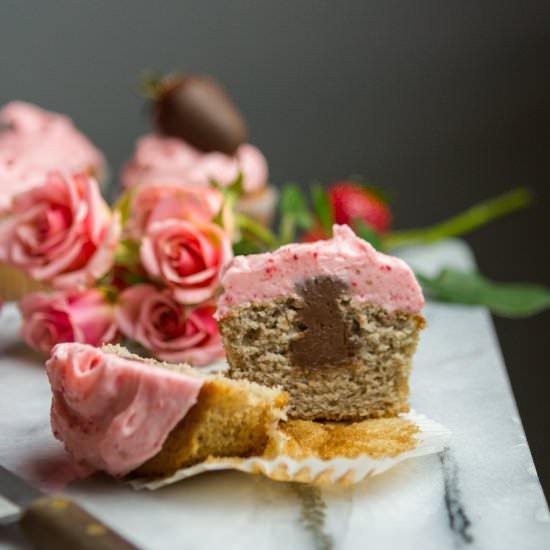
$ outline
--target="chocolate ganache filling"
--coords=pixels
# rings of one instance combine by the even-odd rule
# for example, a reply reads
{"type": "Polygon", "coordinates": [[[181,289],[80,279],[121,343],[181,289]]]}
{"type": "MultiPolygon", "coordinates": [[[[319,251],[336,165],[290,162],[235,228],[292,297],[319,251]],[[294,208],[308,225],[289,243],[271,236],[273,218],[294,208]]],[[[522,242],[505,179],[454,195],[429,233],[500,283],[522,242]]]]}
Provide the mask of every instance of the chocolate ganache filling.
{"type": "Polygon", "coordinates": [[[296,285],[296,289],[303,301],[303,306],[299,308],[297,312],[298,316],[297,323],[303,330],[299,337],[290,344],[290,358],[293,365],[297,367],[315,367],[341,365],[349,362],[354,356],[358,346],[350,337],[350,328],[343,317],[338,301],[348,288],[345,282],[338,278],[327,276],[318,276],[304,280],[296,285]]]}

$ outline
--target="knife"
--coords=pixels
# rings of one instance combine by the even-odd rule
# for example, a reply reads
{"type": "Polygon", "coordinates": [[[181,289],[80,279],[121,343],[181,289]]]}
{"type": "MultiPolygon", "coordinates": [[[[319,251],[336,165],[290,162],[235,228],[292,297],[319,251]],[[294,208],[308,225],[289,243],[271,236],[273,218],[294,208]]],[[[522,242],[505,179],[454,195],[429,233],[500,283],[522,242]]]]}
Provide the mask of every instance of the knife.
{"type": "Polygon", "coordinates": [[[39,550],[57,550],[61,549],[82,550],[137,550],[138,547],[126,540],[88,512],[65,496],[61,495],[47,496],[32,487],[20,478],[0,465],[0,527],[17,521],[26,538],[39,550]]]}

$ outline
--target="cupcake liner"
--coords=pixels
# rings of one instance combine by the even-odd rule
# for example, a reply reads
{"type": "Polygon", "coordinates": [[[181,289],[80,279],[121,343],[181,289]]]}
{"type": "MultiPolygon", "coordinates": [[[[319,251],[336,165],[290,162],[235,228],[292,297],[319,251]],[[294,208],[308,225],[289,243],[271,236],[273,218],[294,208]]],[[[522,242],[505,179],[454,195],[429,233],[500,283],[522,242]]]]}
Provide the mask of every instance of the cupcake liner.
{"type": "Polygon", "coordinates": [[[298,482],[320,485],[351,485],[372,476],[380,474],[407,459],[440,452],[446,447],[451,435],[449,430],[440,424],[412,411],[398,417],[413,424],[417,429],[412,448],[398,452],[392,456],[371,456],[364,454],[354,458],[336,457],[326,460],[313,456],[301,459],[281,454],[275,457],[227,458],[211,458],[201,463],[180,469],[169,477],[154,480],[141,478],[129,480],[130,485],[135,489],[145,489],[154,490],[209,471],[232,470],[255,474],[261,474],[273,480],[298,482]]]}

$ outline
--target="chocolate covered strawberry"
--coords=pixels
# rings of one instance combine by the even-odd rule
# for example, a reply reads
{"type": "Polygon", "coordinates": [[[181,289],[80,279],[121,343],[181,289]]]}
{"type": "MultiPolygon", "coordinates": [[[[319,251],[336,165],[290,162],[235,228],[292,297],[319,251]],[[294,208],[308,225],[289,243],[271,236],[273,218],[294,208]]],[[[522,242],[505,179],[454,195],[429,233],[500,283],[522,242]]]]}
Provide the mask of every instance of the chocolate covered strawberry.
{"type": "Polygon", "coordinates": [[[246,142],[247,131],[243,117],[218,83],[210,77],[193,74],[171,76],[160,81],[154,91],[154,121],[158,132],[166,135],[180,138],[203,152],[217,151],[232,156],[239,146],[246,142]]]}
{"type": "Polygon", "coordinates": [[[390,229],[392,218],[390,209],[388,205],[385,201],[372,191],[353,181],[340,181],[330,186],[327,191],[332,208],[335,223],[340,224],[347,224],[353,227],[357,221],[363,222],[375,231],[382,234],[386,232],[390,229]]]}

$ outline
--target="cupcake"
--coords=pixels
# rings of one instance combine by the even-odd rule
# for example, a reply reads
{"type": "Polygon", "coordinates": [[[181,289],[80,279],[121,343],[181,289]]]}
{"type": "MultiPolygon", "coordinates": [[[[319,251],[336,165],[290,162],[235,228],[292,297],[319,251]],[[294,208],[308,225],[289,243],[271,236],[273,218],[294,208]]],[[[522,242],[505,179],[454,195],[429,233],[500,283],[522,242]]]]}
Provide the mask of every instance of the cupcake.
{"type": "Polygon", "coordinates": [[[411,269],[404,261],[378,252],[367,242],[357,237],[348,226],[335,226],[332,240],[287,245],[271,253],[235,257],[222,278],[224,290],[218,301],[217,317],[230,368],[228,374],[231,378],[251,381],[271,387],[281,387],[290,394],[288,417],[310,420],[358,420],[369,418],[393,416],[408,410],[408,380],[420,330],[425,324],[420,312],[424,304],[422,292],[411,269]]]}
{"type": "Polygon", "coordinates": [[[284,392],[244,381],[234,381],[219,375],[208,375],[185,365],[177,366],[140,358],[117,346],[107,346],[101,349],[82,344],[66,343],[55,347],[46,366],[52,392],[51,423],[54,436],[64,443],[66,449],[80,468],[81,475],[88,475],[94,471],[101,470],[118,477],[127,475],[154,476],[168,475],[180,468],[199,463],[211,457],[244,457],[262,453],[272,432],[284,414],[287,397],[284,392]]]}
{"type": "Polygon", "coordinates": [[[156,134],[151,134],[142,137],[137,141],[134,153],[122,170],[121,179],[124,187],[128,188],[139,185],[174,184],[192,188],[209,187],[214,180],[221,188],[228,186],[236,180],[242,170],[243,195],[237,207],[239,211],[265,224],[270,224],[276,203],[276,190],[267,184],[268,167],[265,158],[257,148],[249,144],[240,145],[235,154],[230,156],[219,152],[202,152],[180,139],[156,134]]]}
{"type": "Polygon", "coordinates": [[[70,119],[63,115],[47,111],[28,103],[20,102],[11,102],[0,109],[0,187],[3,191],[0,195],[0,212],[8,211],[14,195],[38,183],[47,171],[57,170],[73,173],[89,171],[100,181],[105,181],[106,167],[103,155],[73,124],[70,119]]]}

